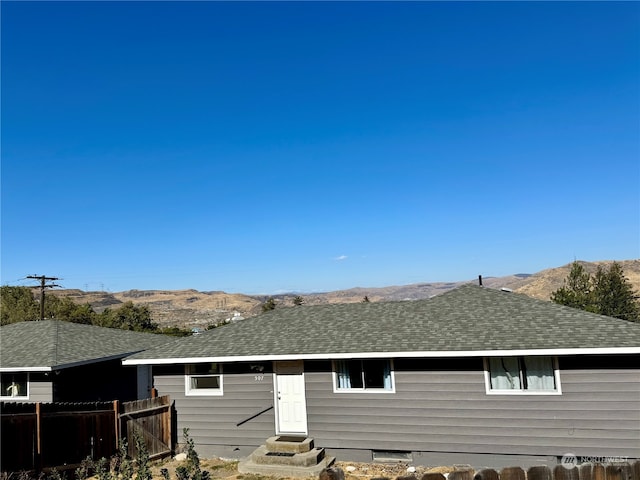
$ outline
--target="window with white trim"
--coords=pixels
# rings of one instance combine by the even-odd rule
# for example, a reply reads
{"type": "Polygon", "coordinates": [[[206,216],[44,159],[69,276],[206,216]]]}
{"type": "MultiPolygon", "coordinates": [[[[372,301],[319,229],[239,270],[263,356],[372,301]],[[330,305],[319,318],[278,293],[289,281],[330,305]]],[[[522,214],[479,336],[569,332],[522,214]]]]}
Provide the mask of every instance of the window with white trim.
{"type": "Polygon", "coordinates": [[[487,388],[487,393],[560,394],[559,377],[556,358],[548,356],[515,356],[513,357],[490,357],[485,360],[487,388]]]}
{"type": "Polygon", "coordinates": [[[223,395],[223,384],[220,364],[215,363],[201,363],[186,365],[185,385],[185,395],[223,395]]]}
{"type": "Polygon", "coordinates": [[[390,359],[352,359],[350,360],[340,360],[334,361],[334,389],[336,392],[349,391],[369,391],[394,392],[394,382],[390,359]]]}
{"type": "Polygon", "coordinates": [[[18,372],[14,373],[4,373],[0,374],[0,399],[21,400],[29,398],[29,375],[25,372],[18,372]]]}

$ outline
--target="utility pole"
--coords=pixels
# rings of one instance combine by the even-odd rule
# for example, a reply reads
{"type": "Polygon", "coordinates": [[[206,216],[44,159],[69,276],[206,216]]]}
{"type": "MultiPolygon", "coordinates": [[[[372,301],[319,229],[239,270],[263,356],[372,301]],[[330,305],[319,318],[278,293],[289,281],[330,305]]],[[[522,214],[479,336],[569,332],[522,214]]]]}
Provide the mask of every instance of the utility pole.
{"type": "Polygon", "coordinates": [[[41,276],[35,275],[29,275],[25,278],[40,280],[40,289],[41,293],[40,300],[40,321],[44,320],[45,291],[46,288],[60,287],[60,285],[54,284],[48,284],[46,283],[60,279],[56,277],[49,277],[42,275],[41,276]]]}

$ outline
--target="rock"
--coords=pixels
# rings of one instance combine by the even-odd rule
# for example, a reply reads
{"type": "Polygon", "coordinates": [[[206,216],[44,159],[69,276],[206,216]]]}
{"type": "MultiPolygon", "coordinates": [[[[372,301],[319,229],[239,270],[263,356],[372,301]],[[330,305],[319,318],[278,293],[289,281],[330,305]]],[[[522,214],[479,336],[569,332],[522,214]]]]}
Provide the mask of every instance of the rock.
{"type": "Polygon", "coordinates": [[[409,466],[406,470],[407,473],[414,473],[416,472],[416,468],[413,466],[409,466]]]}
{"type": "Polygon", "coordinates": [[[181,454],[177,454],[174,458],[174,460],[179,461],[183,461],[187,459],[187,454],[185,453],[179,453],[181,454]]]}
{"type": "Polygon", "coordinates": [[[347,466],[346,469],[348,472],[352,472],[356,471],[356,467],[352,466],[347,466]]]}
{"type": "Polygon", "coordinates": [[[345,478],[344,472],[340,468],[336,467],[329,467],[322,470],[319,475],[319,480],[344,480],[345,478]]]}

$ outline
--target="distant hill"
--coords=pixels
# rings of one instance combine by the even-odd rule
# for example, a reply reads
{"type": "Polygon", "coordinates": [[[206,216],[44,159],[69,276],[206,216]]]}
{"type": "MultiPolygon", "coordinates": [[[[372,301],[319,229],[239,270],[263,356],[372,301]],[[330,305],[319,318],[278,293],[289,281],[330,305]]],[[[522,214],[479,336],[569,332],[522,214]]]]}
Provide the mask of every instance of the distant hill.
{"type": "MultiPolygon", "coordinates": [[[[153,314],[154,321],[163,326],[178,326],[182,328],[202,328],[235,317],[246,318],[260,313],[262,304],[270,296],[255,296],[214,291],[202,292],[195,290],[132,290],[114,293],[104,292],[85,292],[81,290],[53,290],[48,293],[63,296],[68,296],[78,303],[89,303],[98,312],[108,308],[115,308],[127,301],[148,306],[153,314]]],[[[345,303],[355,303],[363,301],[365,296],[372,302],[414,300],[428,298],[440,294],[467,283],[478,283],[478,279],[455,282],[420,283],[408,285],[373,288],[363,288],[357,287],[345,290],[307,294],[291,293],[272,296],[280,306],[293,306],[293,299],[298,295],[302,297],[305,305],[345,303]]],[[[505,288],[543,300],[549,300],[551,292],[561,287],[570,270],[571,263],[560,267],[547,269],[533,274],[522,273],[501,277],[483,277],[482,282],[485,287],[498,289],[505,288]]],[[[622,267],[626,276],[636,291],[640,291],[640,259],[617,261],[622,267]]],[[[613,261],[581,262],[587,271],[593,274],[599,265],[608,266],[613,261]]]]}
{"type": "MultiPolygon", "coordinates": [[[[562,286],[564,280],[569,274],[571,267],[571,263],[560,267],[547,269],[537,273],[527,278],[513,290],[543,300],[549,300],[551,293],[562,286]]],[[[636,291],[640,291],[640,259],[635,259],[631,260],[619,260],[617,261],[622,267],[625,276],[636,291]]],[[[599,266],[607,267],[614,261],[601,261],[591,262],[579,261],[590,274],[594,274],[599,266]]]]}

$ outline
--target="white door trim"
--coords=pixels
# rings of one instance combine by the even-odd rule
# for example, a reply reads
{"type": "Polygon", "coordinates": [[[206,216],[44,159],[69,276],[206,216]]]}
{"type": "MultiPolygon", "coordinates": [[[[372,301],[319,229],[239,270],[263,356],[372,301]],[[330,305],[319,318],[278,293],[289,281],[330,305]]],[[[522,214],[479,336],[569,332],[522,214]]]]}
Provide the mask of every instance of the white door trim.
{"type": "Polygon", "coordinates": [[[274,397],[276,430],[276,434],[295,434],[308,435],[307,424],[306,397],[305,392],[304,363],[302,360],[296,360],[294,361],[278,361],[274,362],[274,397]],[[285,388],[290,391],[280,391],[281,388],[285,388]]]}

